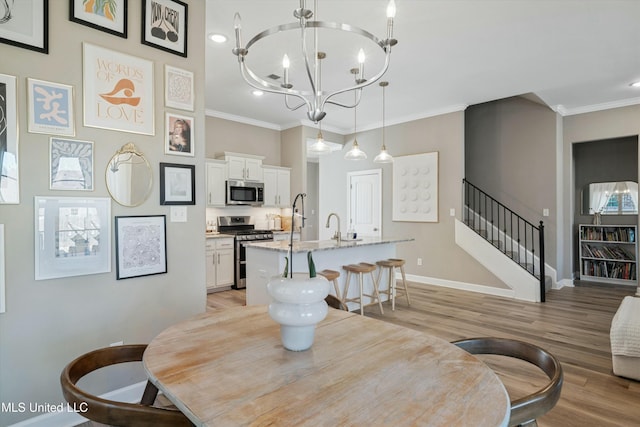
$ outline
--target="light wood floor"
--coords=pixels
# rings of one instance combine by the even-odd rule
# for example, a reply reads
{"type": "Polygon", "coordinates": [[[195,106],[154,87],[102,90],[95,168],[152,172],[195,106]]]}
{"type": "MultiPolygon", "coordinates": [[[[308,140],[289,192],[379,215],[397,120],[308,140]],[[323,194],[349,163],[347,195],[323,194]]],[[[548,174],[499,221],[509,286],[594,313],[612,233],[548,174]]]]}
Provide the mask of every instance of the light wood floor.
{"type": "MultiPolygon", "coordinates": [[[[396,299],[396,311],[392,312],[389,303],[384,303],[385,315],[380,315],[377,305],[365,308],[365,315],[422,331],[449,341],[470,337],[491,336],[514,338],[537,344],[556,355],[562,363],[565,379],[561,397],[555,408],[537,421],[540,427],[640,426],[640,382],[617,377],[612,374],[609,334],[611,320],[624,296],[634,294],[636,288],[586,285],[549,291],[545,304],[533,303],[433,286],[411,283],[410,288],[412,304],[409,308],[404,298],[396,299]]],[[[512,362],[497,356],[482,356],[484,360],[499,374],[512,398],[525,395],[541,387],[547,379],[541,372],[523,362],[512,362]]],[[[232,290],[208,295],[207,309],[212,310],[244,304],[245,295],[243,290],[232,290]]]]}

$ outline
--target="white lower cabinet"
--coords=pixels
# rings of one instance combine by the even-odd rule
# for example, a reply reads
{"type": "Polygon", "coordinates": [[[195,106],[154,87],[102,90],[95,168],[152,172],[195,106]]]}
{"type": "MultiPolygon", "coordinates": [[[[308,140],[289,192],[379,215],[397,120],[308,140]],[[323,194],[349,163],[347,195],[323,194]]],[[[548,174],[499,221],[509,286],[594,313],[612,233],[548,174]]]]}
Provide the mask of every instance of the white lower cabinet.
{"type": "Polygon", "coordinates": [[[234,284],[234,238],[208,238],[206,241],[206,271],[207,291],[217,288],[230,286],[234,284]]]}

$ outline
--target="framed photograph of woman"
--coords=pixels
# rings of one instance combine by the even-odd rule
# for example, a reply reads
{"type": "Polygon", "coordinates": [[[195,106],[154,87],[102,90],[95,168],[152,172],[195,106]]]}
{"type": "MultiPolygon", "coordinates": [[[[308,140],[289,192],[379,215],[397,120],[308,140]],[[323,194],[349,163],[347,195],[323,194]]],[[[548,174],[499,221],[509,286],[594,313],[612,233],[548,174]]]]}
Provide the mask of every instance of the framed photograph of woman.
{"type": "Polygon", "coordinates": [[[194,117],[184,116],[172,113],[166,113],[165,154],[185,156],[194,156],[194,117]]]}

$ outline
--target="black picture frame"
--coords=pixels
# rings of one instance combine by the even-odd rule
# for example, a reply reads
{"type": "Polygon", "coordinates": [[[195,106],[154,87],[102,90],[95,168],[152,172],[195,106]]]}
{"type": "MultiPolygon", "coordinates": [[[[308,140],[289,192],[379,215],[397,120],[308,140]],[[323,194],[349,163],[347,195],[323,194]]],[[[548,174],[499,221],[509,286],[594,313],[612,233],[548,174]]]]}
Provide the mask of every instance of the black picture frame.
{"type": "Polygon", "coordinates": [[[180,164],[172,163],[160,163],[160,205],[195,205],[195,165],[180,164]]]}
{"type": "MultiPolygon", "coordinates": [[[[33,13],[27,17],[32,20],[33,28],[42,28],[42,34],[38,31],[33,34],[21,33],[12,29],[4,23],[0,30],[0,42],[22,48],[27,49],[46,54],[48,54],[49,48],[48,34],[49,26],[49,0],[25,0],[13,2],[10,9],[5,12],[5,19],[11,19],[12,13],[14,17],[27,14],[32,10],[28,7],[33,6],[33,13]]],[[[0,15],[0,19],[4,18],[0,15]]]]}
{"type": "Polygon", "coordinates": [[[69,20],[76,23],[126,39],[128,36],[128,0],[117,0],[116,5],[117,9],[108,11],[112,14],[115,13],[114,20],[114,24],[111,28],[100,23],[105,20],[98,15],[93,18],[91,14],[85,13],[82,14],[78,13],[78,8],[83,6],[83,0],[69,0],[69,20]],[[120,22],[122,26],[122,31],[118,30],[119,25],[120,22]]]}
{"type": "Polygon", "coordinates": [[[167,273],[166,215],[144,215],[140,216],[115,216],[116,270],[116,280],[167,273]]]}
{"type": "Polygon", "coordinates": [[[188,34],[188,5],[182,1],[176,0],[142,0],[141,27],[141,43],[183,57],[187,58],[188,34]],[[165,17],[171,18],[174,22],[167,22],[165,17]]]}

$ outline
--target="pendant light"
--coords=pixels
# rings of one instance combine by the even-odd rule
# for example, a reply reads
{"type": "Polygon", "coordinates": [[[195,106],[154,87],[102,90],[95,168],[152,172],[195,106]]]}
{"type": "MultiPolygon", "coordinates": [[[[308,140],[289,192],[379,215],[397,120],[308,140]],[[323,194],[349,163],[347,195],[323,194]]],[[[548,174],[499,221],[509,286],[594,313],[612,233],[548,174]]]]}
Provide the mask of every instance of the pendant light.
{"type": "Polygon", "coordinates": [[[382,123],[382,145],[380,153],[374,158],[374,163],[393,163],[393,158],[387,151],[385,143],[385,90],[389,83],[385,81],[379,83],[383,90],[383,100],[382,123]]]}
{"type": "Polygon", "coordinates": [[[321,129],[321,121],[317,124],[319,124],[319,130],[317,136],[316,142],[315,142],[309,147],[308,152],[319,155],[326,154],[330,152],[330,146],[324,141],[321,129]]]}
{"type": "Polygon", "coordinates": [[[366,153],[360,149],[357,140],[357,104],[354,108],[354,139],[352,147],[349,151],[345,154],[344,159],[349,160],[360,160],[367,159],[366,153]]]}

